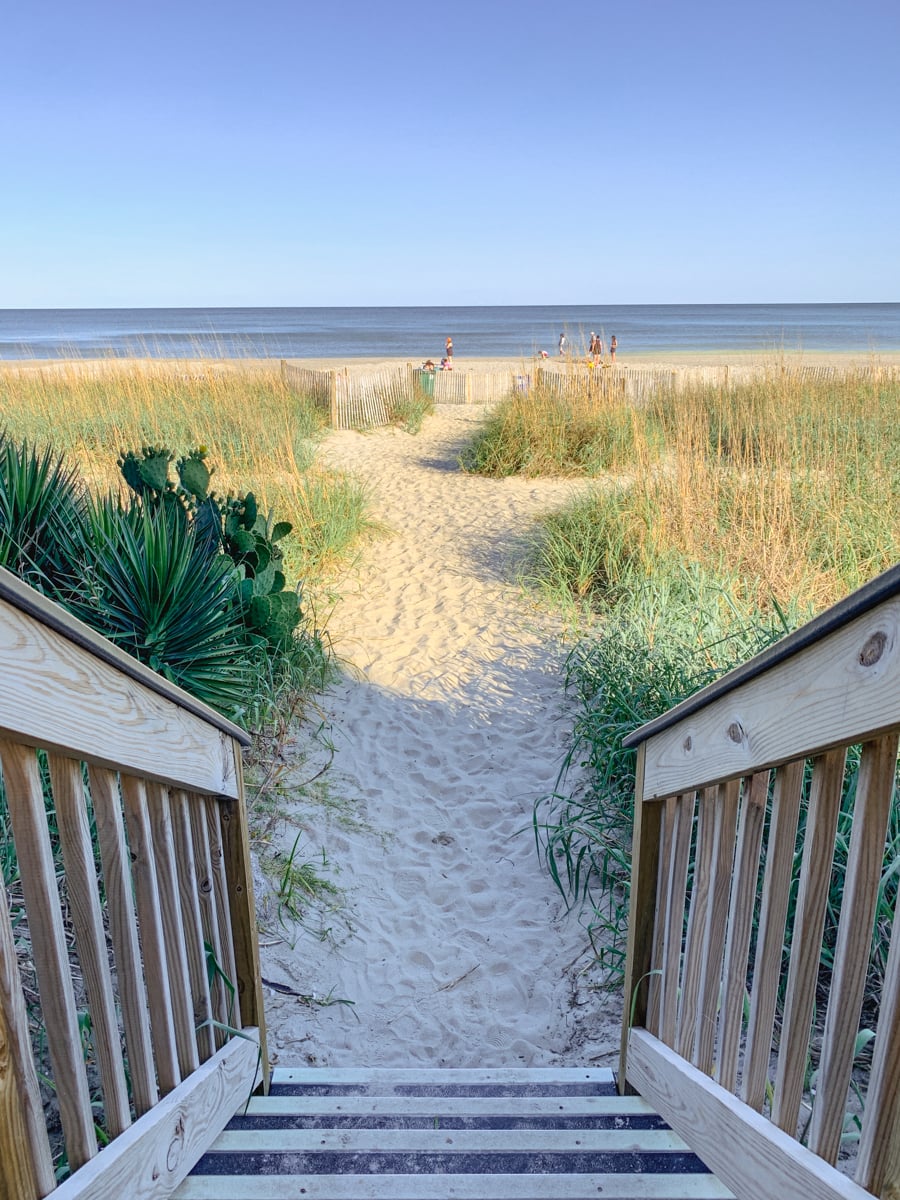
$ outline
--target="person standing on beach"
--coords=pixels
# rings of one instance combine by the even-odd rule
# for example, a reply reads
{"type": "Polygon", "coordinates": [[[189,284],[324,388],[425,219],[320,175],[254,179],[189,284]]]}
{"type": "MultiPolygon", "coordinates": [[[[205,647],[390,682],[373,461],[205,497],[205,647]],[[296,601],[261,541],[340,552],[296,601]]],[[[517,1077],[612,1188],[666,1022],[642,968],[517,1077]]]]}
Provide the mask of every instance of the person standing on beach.
{"type": "Polygon", "coordinates": [[[445,343],[445,356],[449,361],[451,367],[452,367],[453,345],[452,337],[448,336],[445,343]]]}
{"type": "Polygon", "coordinates": [[[615,363],[617,346],[617,339],[615,335],[612,335],[610,341],[610,361],[615,363]]]}
{"type": "Polygon", "coordinates": [[[559,343],[559,355],[565,355],[567,348],[567,339],[564,332],[560,334],[559,343]]]}

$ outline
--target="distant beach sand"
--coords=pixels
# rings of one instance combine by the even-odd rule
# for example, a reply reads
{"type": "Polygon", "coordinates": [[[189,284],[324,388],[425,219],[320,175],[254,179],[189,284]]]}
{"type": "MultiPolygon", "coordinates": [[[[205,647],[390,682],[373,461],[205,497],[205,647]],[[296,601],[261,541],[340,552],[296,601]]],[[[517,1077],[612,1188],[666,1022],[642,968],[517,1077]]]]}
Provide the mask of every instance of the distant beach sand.
{"type": "MultiPolygon", "coordinates": [[[[643,369],[669,369],[702,366],[756,366],[761,369],[781,363],[791,366],[810,365],[832,365],[849,369],[874,364],[900,366],[900,351],[869,354],[857,351],[838,352],[786,351],[773,354],[758,352],[684,350],[669,352],[665,356],[633,354],[620,345],[616,367],[643,369]]],[[[229,371],[279,369],[280,358],[219,358],[203,359],[125,358],[102,358],[28,359],[0,360],[1,371],[129,371],[138,368],[149,370],[175,367],[187,371],[211,368],[229,371]]],[[[553,354],[545,360],[540,358],[472,357],[457,353],[454,358],[454,370],[480,373],[496,371],[528,372],[537,366],[586,361],[576,355],[565,359],[553,354]]],[[[291,358],[286,361],[314,370],[344,370],[356,374],[377,369],[394,368],[410,363],[417,368],[424,360],[405,357],[357,358],[312,358],[291,358]]]]}

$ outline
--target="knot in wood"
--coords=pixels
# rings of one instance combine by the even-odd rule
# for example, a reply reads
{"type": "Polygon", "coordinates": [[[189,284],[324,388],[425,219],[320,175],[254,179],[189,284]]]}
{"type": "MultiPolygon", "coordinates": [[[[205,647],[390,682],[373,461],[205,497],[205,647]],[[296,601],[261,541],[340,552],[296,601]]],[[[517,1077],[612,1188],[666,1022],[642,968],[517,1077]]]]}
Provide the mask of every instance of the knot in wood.
{"type": "Polygon", "coordinates": [[[173,1138],[169,1145],[167,1155],[167,1168],[169,1172],[174,1172],[178,1166],[182,1156],[184,1145],[184,1135],[185,1131],[183,1119],[180,1118],[175,1128],[173,1138]]]}
{"type": "Polygon", "coordinates": [[[882,631],[876,631],[867,640],[858,655],[858,662],[864,667],[871,667],[880,660],[887,644],[887,635],[882,631]]]}
{"type": "Polygon", "coordinates": [[[741,744],[745,737],[743,729],[739,722],[735,721],[729,725],[727,732],[728,737],[736,744],[741,744]]]}
{"type": "Polygon", "coordinates": [[[685,739],[683,744],[683,748],[686,753],[689,753],[692,749],[692,739],[689,734],[685,739]]]}
{"type": "Polygon", "coordinates": [[[202,894],[207,895],[211,892],[212,888],[211,880],[207,877],[200,881],[199,886],[199,890],[202,894]]]}

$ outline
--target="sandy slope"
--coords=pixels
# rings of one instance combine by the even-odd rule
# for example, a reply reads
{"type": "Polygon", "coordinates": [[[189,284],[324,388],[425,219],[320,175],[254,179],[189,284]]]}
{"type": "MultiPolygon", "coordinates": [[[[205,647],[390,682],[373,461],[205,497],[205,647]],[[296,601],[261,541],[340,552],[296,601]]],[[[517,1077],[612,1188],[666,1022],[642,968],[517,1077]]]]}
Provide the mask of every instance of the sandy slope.
{"type": "MultiPolygon", "coordinates": [[[[267,987],[272,1048],[281,1061],[347,1065],[530,1065],[614,1061],[618,1035],[617,1001],[587,994],[585,935],[575,918],[564,918],[561,900],[537,859],[530,826],[533,801],[553,789],[572,716],[561,691],[561,648],[549,623],[511,584],[510,563],[533,515],[565,499],[577,485],[560,481],[486,480],[461,474],[455,464],[458,449],[481,417],[481,410],[442,406],[416,438],[395,430],[333,433],[323,448],[324,461],[369,481],[376,513],[393,532],[368,549],[328,624],[347,669],[325,699],[326,731],[295,746],[295,780],[312,774],[327,758],[321,739],[331,739],[337,752],[326,778],[330,810],[301,800],[291,810],[309,857],[322,846],[348,896],[342,912],[308,911],[305,929],[295,928],[281,940],[264,936],[263,977],[302,992],[351,999],[355,1006],[318,1007],[267,987]],[[324,921],[333,932],[322,942],[309,931],[324,921]],[[348,827],[348,818],[362,818],[363,829],[348,827]]],[[[296,830],[284,828],[280,842],[289,850],[296,830]]]]}

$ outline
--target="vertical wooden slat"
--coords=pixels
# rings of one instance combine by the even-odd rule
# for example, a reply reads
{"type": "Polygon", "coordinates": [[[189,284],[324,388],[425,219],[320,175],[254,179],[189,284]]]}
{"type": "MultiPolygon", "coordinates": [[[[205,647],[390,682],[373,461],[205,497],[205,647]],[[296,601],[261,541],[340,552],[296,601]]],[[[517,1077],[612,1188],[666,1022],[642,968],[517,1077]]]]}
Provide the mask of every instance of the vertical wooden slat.
{"type": "Polygon", "coordinates": [[[221,955],[219,965],[234,988],[233,994],[229,993],[229,1009],[227,1025],[240,1030],[242,1023],[231,919],[230,904],[224,856],[225,852],[222,834],[220,802],[216,798],[207,797],[202,801],[206,810],[213,888],[215,896],[215,912],[218,923],[218,938],[221,955]]]}
{"type": "Polygon", "coordinates": [[[814,762],[796,909],[780,1039],[772,1117],[774,1123],[791,1135],[795,1133],[801,1103],[821,953],[822,940],[847,752],[842,748],[817,757],[814,762]]]}
{"type": "Polygon", "coordinates": [[[894,733],[862,745],[852,830],[820,1063],[818,1088],[810,1132],[810,1148],[828,1162],[835,1163],[838,1154],[868,962],[877,896],[883,863],[886,832],[897,762],[898,734],[894,733]]]}
{"type": "Polygon", "coordinates": [[[197,881],[197,872],[191,828],[188,796],[182,791],[173,791],[170,797],[170,804],[177,865],[180,901],[193,1005],[194,1026],[197,1031],[198,1048],[201,1061],[205,1061],[215,1050],[214,1030],[210,1024],[212,1010],[204,947],[204,938],[197,881]]]}
{"type": "Polygon", "coordinates": [[[661,825],[656,904],[653,927],[653,947],[651,956],[646,1029],[658,1036],[660,1027],[662,966],[665,952],[665,939],[668,922],[668,906],[672,902],[670,876],[671,871],[678,798],[674,796],[666,800],[660,817],[661,825]]]}
{"type": "Polygon", "coordinates": [[[655,803],[644,804],[643,797],[645,746],[640,746],[637,751],[633,833],[632,838],[632,863],[629,925],[624,982],[624,1005],[618,1085],[619,1091],[625,1093],[627,1086],[627,1041],[632,1022],[639,1027],[645,1023],[648,992],[647,975],[650,963],[652,932],[658,871],[660,805],[655,803]]]}
{"type": "Polygon", "coordinates": [[[736,858],[736,868],[732,887],[723,978],[723,996],[718,1057],[716,1076],[719,1083],[731,1092],[736,1084],[740,1037],[747,984],[747,973],[753,913],[758,880],[761,848],[770,772],[758,772],[747,780],[741,809],[736,858]]]}
{"type": "MultiPolygon", "coordinates": [[[[204,941],[216,963],[222,965],[223,953],[220,936],[220,925],[217,913],[208,823],[208,816],[205,798],[189,793],[188,800],[197,876],[197,889],[199,898],[204,941]]],[[[221,1025],[227,1025],[229,1021],[229,1004],[224,985],[220,977],[216,975],[209,984],[214,1018],[221,1025]]],[[[216,1030],[215,1040],[218,1047],[226,1041],[224,1031],[216,1030]]]]}
{"type": "Polygon", "coordinates": [[[672,866],[669,874],[670,898],[667,908],[667,928],[665,932],[661,982],[662,986],[660,1024],[660,1038],[673,1049],[676,1039],[679,996],[679,982],[681,970],[687,874],[697,793],[691,792],[678,797],[672,855],[672,866]]]}
{"type": "Polygon", "coordinates": [[[784,765],[776,774],[756,950],[741,1097],[752,1107],[760,1111],[763,1105],[771,1051],[778,983],[781,975],[785,931],[805,761],[801,760],[784,765]]]}
{"type": "Polygon", "coordinates": [[[0,1173],[0,1194],[6,1200],[31,1200],[45,1196],[55,1188],[55,1178],[29,1033],[28,1015],[22,990],[5,888],[0,877],[0,1173]]]}
{"type": "Polygon", "coordinates": [[[151,1022],[151,1030],[160,1092],[165,1096],[180,1082],[165,939],[159,895],[151,823],[143,781],[124,774],[121,779],[122,793],[131,853],[151,1022]]]}
{"type": "Polygon", "coordinates": [[[677,1052],[685,1058],[692,1059],[694,1051],[699,994],[703,969],[703,958],[710,900],[710,891],[713,881],[713,858],[715,843],[717,788],[708,788],[703,791],[698,808],[698,824],[693,879],[690,901],[676,1045],[677,1052]]]}
{"type": "Polygon", "coordinates": [[[740,781],[736,779],[719,785],[716,806],[714,874],[704,941],[703,968],[698,999],[694,1064],[705,1073],[711,1076],[713,1069],[717,1013],[721,992],[722,968],[735,850],[735,839],[740,781]]]}
{"type": "Polygon", "coordinates": [[[258,1028],[264,1091],[268,1092],[269,1079],[266,1024],[259,957],[259,951],[249,834],[240,746],[235,742],[233,748],[235,759],[235,774],[239,794],[236,801],[223,801],[220,807],[221,822],[234,946],[236,977],[243,1024],[258,1028]]]}
{"type": "Polygon", "coordinates": [[[900,1054],[900,921],[895,916],[878,1017],[872,1066],[866,1097],[866,1103],[855,1178],[860,1185],[877,1196],[895,1198],[900,1195],[900,1054]]]}
{"type": "Polygon", "coordinates": [[[96,1142],[69,962],[36,751],[0,739],[0,752],[8,807],[14,835],[45,1027],[68,1157],[74,1170],[96,1154],[96,1142]]]}
{"type": "Polygon", "coordinates": [[[152,831],[158,892],[169,976],[170,1003],[175,1034],[180,1074],[183,1079],[198,1067],[199,1061],[193,1015],[193,1007],[183,925],[178,871],[176,861],[168,790],[161,784],[150,782],[145,785],[152,831]]]}
{"type": "Polygon", "coordinates": [[[123,1132],[131,1122],[117,1017],[84,791],[81,764],[73,760],[52,754],[48,759],[78,956],[84,979],[92,1025],[92,1039],[97,1058],[103,1092],[105,1127],[113,1137],[123,1132]]]}
{"type": "Polygon", "coordinates": [[[103,869],[110,934],[115,956],[117,982],[122,1014],[133,1098],[137,1115],[141,1116],[157,1102],[158,1096],[155,1077],[143,968],[138,940],[131,875],[117,777],[110,769],[90,766],[89,781],[103,869]]]}

